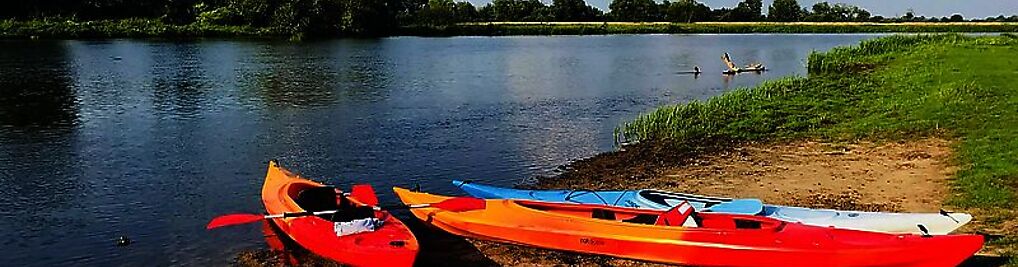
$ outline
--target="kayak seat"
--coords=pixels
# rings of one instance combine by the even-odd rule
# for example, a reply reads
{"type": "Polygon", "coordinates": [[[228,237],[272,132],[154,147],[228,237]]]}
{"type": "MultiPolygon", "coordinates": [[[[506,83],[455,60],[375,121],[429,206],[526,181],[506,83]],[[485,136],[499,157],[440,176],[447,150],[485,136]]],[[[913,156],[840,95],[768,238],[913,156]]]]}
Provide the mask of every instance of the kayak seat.
{"type": "Polygon", "coordinates": [[[300,207],[307,211],[316,212],[314,211],[336,210],[338,209],[337,200],[337,193],[335,188],[331,187],[313,187],[302,190],[298,195],[295,201],[300,207]]]}
{"type": "Polygon", "coordinates": [[[746,220],[735,219],[734,222],[736,230],[737,229],[760,229],[762,228],[762,224],[758,221],[746,220]]]}
{"type": "Polygon", "coordinates": [[[668,226],[673,226],[696,227],[698,226],[696,221],[693,216],[694,212],[693,206],[686,201],[683,201],[682,203],[660,214],[655,222],[655,225],[668,226]]]}
{"type": "Polygon", "coordinates": [[[599,219],[612,220],[616,220],[616,215],[613,211],[609,210],[601,209],[593,209],[592,212],[592,218],[599,219]]]}
{"type": "Polygon", "coordinates": [[[346,222],[359,219],[374,217],[374,212],[373,208],[365,206],[356,206],[344,197],[337,197],[338,190],[333,187],[315,187],[302,190],[294,201],[304,210],[313,212],[318,211],[338,210],[338,212],[319,216],[324,219],[336,222],[346,222]]]}

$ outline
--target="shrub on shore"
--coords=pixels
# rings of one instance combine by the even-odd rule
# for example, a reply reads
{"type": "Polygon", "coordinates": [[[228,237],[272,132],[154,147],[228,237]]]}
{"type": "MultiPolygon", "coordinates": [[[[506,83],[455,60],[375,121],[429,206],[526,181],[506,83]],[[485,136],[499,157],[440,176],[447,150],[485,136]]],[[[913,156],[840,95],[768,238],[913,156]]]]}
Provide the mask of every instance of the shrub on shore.
{"type": "Polygon", "coordinates": [[[281,35],[278,31],[267,28],[257,28],[245,26],[230,26],[196,23],[181,25],[166,24],[158,20],[144,19],[125,19],[121,20],[104,20],[80,22],[65,20],[42,20],[22,21],[6,20],[0,21],[0,38],[115,38],[138,37],[242,37],[271,36],[281,35]]]}

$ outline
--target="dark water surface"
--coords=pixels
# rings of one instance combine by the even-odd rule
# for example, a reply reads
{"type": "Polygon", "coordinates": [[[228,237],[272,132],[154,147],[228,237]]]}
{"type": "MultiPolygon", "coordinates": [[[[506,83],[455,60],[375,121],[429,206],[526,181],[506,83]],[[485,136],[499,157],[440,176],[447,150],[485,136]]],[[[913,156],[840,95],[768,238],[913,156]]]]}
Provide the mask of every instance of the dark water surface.
{"type": "Polygon", "coordinates": [[[382,194],[383,203],[396,201],[388,186],[420,184],[428,192],[455,193],[449,179],[468,179],[509,186],[536,175],[550,175],[558,165],[613,149],[613,127],[659,105],[707,98],[739,86],[752,86],[768,79],[805,74],[805,59],[810,51],[857,43],[876,35],[623,35],[595,36],[464,38],[393,38],[374,40],[341,40],[303,43],[246,41],[169,42],[134,40],[90,41],[0,41],[0,243],[0,266],[94,265],[111,266],[168,265],[220,265],[228,263],[238,251],[265,246],[258,224],[209,232],[203,228],[208,219],[227,212],[262,212],[259,194],[267,160],[274,158],[307,176],[345,187],[354,182],[371,182],[382,194]],[[773,71],[727,78],[720,76],[722,52],[741,62],[765,62],[773,71]],[[698,64],[708,73],[697,77],[675,73],[689,69],[698,64]],[[126,235],[136,242],[126,247],[114,246],[115,237],[126,235]]]}

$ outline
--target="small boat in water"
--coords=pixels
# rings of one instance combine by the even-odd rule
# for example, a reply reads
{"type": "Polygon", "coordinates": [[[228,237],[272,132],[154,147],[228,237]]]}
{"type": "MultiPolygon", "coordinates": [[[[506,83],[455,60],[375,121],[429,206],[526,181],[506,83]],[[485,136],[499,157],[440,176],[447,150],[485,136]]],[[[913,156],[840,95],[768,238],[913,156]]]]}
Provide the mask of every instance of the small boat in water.
{"type": "Polygon", "coordinates": [[[269,165],[261,195],[266,211],[270,214],[298,214],[309,212],[337,210],[338,212],[315,216],[287,216],[271,219],[276,226],[292,240],[313,253],[349,266],[412,266],[419,250],[416,238],[402,222],[386,211],[376,209],[361,199],[339,193],[336,189],[303,178],[279,166],[276,162],[272,161],[269,165]],[[363,218],[375,218],[381,222],[381,226],[372,231],[340,236],[337,232],[337,224],[363,218]]]}
{"type": "Polygon", "coordinates": [[[972,216],[965,213],[895,213],[848,211],[825,209],[814,209],[773,205],[765,205],[756,200],[743,200],[686,194],[657,190],[630,190],[608,191],[568,190],[526,190],[498,187],[458,181],[451,182],[472,196],[492,199],[516,199],[604,205],[661,210],[666,210],[684,201],[688,202],[699,212],[731,213],[763,216],[790,222],[797,222],[818,226],[831,226],[840,228],[891,233],[904,233],[940,235],[949,233],[971,221],[972,216]]]}
{"type": "MultiPolygon", "coordinates": [[[[908,234],[891,234],[813,226],[782,221],[767,217],[718,213],[696,213],[685,203],[665,212],[603,205],[543,202],[526,200],[499,199],[486,201],[483,209],[461,212],[453,212],[432,208],[412,209],[412,214],[425,223],[460,236],[560,250],[627,258],[673,264],[702,266],[955,266],[982,248],[983,238],[977,235],[959,235],[927,236],[908,234]]],[[[400,188],[394,188],[395,193],[407,205],[440,202],[450,197],[415,192],[400,188]]]]}

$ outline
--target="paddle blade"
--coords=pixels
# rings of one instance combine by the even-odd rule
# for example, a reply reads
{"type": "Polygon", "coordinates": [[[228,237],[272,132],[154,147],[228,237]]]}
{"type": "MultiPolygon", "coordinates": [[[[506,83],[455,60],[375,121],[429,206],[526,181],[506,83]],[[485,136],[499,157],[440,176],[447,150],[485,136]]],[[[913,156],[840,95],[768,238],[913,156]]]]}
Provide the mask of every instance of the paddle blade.
{"type": "Polygon", "coordinates": [[[367,184],[357,184],[352,187],[350,196],[367,205],[372,206],[377,206],[379,202],[375,193],[375,192],[371,186],[367,184]]]}
{"type": "Polygon", "coordinates": [[[458,197],[431,204],[428,206],[440,209],[455,212],[460,212],[485,209],[486,207],[486,201],[482,199],[477,198],[465,197],[458,197]]]}
{"type": "Polygon", "coordinates": [[[264,215],[250,214],[230,214],[221,216],[215,218],[210,221],[206,228],[208,230],[221,227],[228,226],[250,223],[260,221],[264,219],[264,215]]]}

